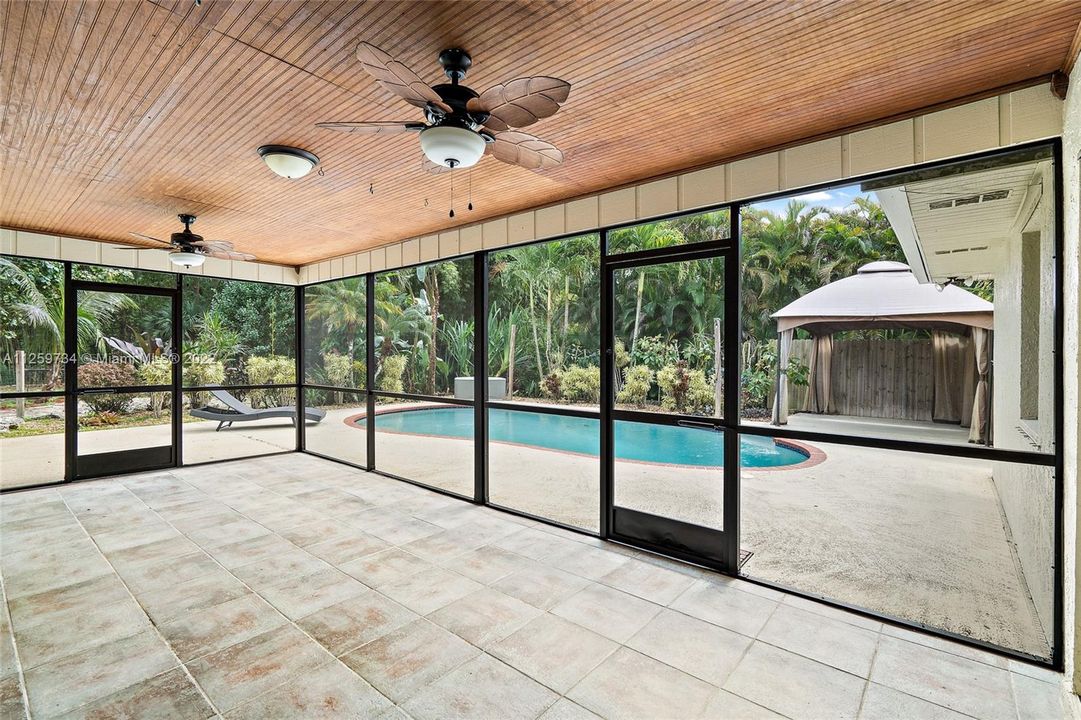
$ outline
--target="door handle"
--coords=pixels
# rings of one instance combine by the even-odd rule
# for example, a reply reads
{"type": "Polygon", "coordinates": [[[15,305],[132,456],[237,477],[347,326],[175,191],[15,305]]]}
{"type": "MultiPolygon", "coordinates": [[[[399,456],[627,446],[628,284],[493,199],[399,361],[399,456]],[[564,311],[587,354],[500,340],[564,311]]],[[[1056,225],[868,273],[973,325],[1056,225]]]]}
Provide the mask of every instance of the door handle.
{"type": "Polygon", "coordinates": [[[715,430],[719,429],[715,424],[703,421],[680,420],[676,422],[681,427],[701,428],[715,430]]]}

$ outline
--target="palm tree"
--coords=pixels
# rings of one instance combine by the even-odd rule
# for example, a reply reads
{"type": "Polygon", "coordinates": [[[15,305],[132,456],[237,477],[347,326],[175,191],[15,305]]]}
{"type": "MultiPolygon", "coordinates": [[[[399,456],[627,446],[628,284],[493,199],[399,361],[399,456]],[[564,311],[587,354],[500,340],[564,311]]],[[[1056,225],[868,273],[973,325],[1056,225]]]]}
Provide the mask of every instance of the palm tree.
{"type": "MultiPolygon", "coordinates": [[[[3,303],[13,314],[24,331],[21,335],[23,349],[40,350],[52,357],[50,376],[44,388],[49,389],[59,384],[63,368],[65,287],[61,281],[46,289],[39,288],[33,277],[16,261],[0,257],[0,266],[14,290],[14,297],[3,297],[3,303]]],[[[98,347],[102,338],[101,327],[121,311],[135,307],[134,301],[127,295],[105,292],[88,292],[81,295],[77,306],[76,331],[78,349],[98,347]]]]}
{"type": "Polygon", "coordinates": [[[348,357],[355,357],[359,330],[364,328],[366,320],[366,291],[364,278],[357,277],[313,286],[306,291],[306,311],[310,319],[321,321],[327,333],[340,333],[344,336],[348,357]]]}
{"type": "MultiPolygon", "coordinates": [[[[623,246],[632,250],[648,250],[684,244],[686,239],[682,232],[670,223],[661,222],[640,225],[622,230],[615,231],[613,235],[617,246],[623,246]]],[[[629,352],[633,355],[641,329],[642,306],[646,275],[664,271],[667,266],[643,266],[638,269],[638,276],[636,298],[636,308],[629,352]]]]}

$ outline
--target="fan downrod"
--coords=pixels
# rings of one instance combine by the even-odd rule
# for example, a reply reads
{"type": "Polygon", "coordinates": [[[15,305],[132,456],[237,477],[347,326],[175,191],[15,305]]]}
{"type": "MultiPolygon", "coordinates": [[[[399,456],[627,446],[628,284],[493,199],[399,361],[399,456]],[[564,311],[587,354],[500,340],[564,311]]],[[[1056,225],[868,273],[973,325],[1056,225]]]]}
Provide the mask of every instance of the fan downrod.
{"type": "Polygon", "coordinates": [[[195,215],[182,213],[177,216],[183,224],[184,223],[186,232],[190,232],[190,225],[196,221],[197,217],[195,215]]]}
{"type": "Polygon", "coordinates": [[[472,63],[471,56],[465,50],[458,48],[449,48],[444,50],[438,55],[438,60],[443,69],[446,76],[455,84],[464,79],[466,74],[472,63]]]}

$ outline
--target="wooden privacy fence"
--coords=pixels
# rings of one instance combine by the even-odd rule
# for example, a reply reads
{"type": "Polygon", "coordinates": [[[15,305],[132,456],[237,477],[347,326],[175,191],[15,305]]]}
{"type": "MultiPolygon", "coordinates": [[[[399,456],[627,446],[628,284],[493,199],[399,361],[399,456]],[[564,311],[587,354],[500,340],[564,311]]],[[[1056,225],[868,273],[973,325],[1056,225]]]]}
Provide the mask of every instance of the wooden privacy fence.
{"type": "MultiPolygon", "coordinates": [[[[844,415],[932,421],[935,379],[932,342],[929,338],[915,339],[872,339],[834,340],[831,375],[832,383],[832,413],[844,415]]],[[[812,411],[809,386],[794,386],[789,384],[790,412],[812,411]]],[[[814,342],[809,339],[797,339],[792,342],[791,356],[809,366],[814,342]]],[[[959,389],[964,385],[964,363],[954,362],[947,367],[949,387],[959,389]]]]}

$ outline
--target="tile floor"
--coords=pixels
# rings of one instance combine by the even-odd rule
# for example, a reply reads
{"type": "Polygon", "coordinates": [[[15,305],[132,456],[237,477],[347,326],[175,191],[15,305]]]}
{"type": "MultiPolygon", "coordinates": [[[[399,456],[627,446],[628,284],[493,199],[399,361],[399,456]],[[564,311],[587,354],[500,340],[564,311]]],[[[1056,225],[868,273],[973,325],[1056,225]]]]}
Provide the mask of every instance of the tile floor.
{"type": "Polygon", "coordinates": [[[0,717],[65,718],[545,718],[928,718],[1047,719],[1064,717],[1056,674],[756,586],[460,501],[313,457],[298,454],[138,475],[0,497],[0,569],[5,603],[0,622],[0,717]]]}

